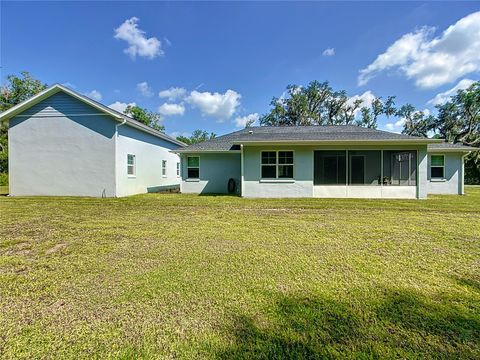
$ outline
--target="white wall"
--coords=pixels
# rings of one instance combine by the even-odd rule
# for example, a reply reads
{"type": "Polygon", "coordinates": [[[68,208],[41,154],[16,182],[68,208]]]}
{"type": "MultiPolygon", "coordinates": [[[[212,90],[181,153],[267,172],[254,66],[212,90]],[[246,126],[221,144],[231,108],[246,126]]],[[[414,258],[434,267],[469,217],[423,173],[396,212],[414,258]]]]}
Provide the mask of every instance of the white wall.
{"type": "Polygon", "coordinates": [[[158,191],[159,188],[176,185],[180,184],[181,178],[176,176],[176,163],[181,161],[179,156],[170,152],[170,151],[178,148],[179,146],[147,133],[141,131],[125,124],[126,125],[118,126],[116,162],[117,196],[125,196],[142,193],[158,191]],[[134,177],[127,174],[127,154],[131,154],[135,155],[136,165],[136,173],[134,177]],[[167,177],[162,177],[162,160],[167,160],[167,177]]]}
{"type": "Polygon", "coordinates": [[[230,178],[234,178],[239,187],[240,181],[240,153],[204,153],[202,154],[182,154],[182,176],[181,193],[194,193],[201,194],[210,193],[215,194],[228,193],[228,182],[230,178]],[[200,156],[200,177],[198,180],[194,179],[187,179],[187,156],[200,156]]]}
{"type": "Polygon", "coordinates": [[[74,196],[111,197],[115,196],[115,119],[100,113],[95,109],[63,93],[58,93],[33,106],[18,116],[10,120],[9,135],[9,193],[14,196],[42,195],[49,196],[74,196]]]}
{"type": "Polygon", "coordinates": [[[436,152],[428,154],[428,173],[427,190],[429,194],[462,194],[463,188],[463,179],[462,175],[463,163],[463,153],[446,153],[436,152]],[[431,157],[432,154],[439,154],[445,156],[445,179],[432,179],[430,175],[431,157]]]}
{"type": "Polygon", "coordinates": [[[285,146],[245,146],[243,151],[244,157],[244,179],[242,196],[255,198],[270,197],[316,197],[339,198],[343,197],[360,198],[416,198],[418,193],[418,197],[422,198],[426,197],[426,174],[427,165],[426,146],[352,146],[285,146]],[[314,150],[351,150],[418,150],[419,169],[418,174],[418,191],[416,186],[391,186],[365,185],[351,186],[314,185],[313,181],[314,175],[314,150]],[[269,150],[294,150],[294,179],[285,181],[279,180],[261,180],[261,152],[269,150]]]}
{"type": "Polygon", "coordinates": [[[304,146],[273,146],[267,147],[245,146],[243,150],[244,166],[244,179],[242,192],[242,196],[246,197],[263,198],[278,197],[276,198],[299,197],[313,197],[313,148],[304,146]],[[261,152],[269,150],[294,150],[294,179],[290,180],[261,180],[261,152]]]}

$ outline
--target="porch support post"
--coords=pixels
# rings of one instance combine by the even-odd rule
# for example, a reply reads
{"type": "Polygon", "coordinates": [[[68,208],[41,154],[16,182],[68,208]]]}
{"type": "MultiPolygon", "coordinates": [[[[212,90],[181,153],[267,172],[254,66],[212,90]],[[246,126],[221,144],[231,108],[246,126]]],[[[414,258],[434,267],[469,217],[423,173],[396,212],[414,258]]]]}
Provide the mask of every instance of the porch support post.
{"type": "MultiPolygon", "coordinates": [[[[381,170],[380,185],[382,189],[383,187],[384,170],[384,151],[382,148],[381,153],[381,170]]],[[[383,195],[383,189],[382,191],[382,197],[383,195]]]]}
{"type": "Polygon", "coordinates": [[[416,183],[417,191],[417,198],[422,199],[427,198],[427,185],[428,179],[427,181],[428,160],[427,147],[426,145],[417,149],[417,185],[416,183]]]}
{"type": "Polygon", "coordinates": [[[346,151],[346,180],[345,178],[346,184],[345,182],[346,190],[346,195],[348,198],[349,194],[349,190],[348,192],[349,186],[349,181],[350,177],[349,168],[349,159],[348,148],[346,151]]]}
{"type": "Polygon", "coordinates": [[[243,144],[240,144],[241,160],[241,175],[240,190],[240,194],[243,198],[244,184],[244,151],[243,144]]]}

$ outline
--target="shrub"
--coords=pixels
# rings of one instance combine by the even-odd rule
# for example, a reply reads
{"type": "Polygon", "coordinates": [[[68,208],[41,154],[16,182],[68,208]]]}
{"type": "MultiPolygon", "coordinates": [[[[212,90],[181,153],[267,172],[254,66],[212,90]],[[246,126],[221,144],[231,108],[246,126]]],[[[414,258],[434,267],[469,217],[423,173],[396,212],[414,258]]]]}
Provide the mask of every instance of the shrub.
{"type": "Polygon", "coordinates": [[[8,173],[0,173],[0,186],[7,186],[8,184],[8,173]]]}

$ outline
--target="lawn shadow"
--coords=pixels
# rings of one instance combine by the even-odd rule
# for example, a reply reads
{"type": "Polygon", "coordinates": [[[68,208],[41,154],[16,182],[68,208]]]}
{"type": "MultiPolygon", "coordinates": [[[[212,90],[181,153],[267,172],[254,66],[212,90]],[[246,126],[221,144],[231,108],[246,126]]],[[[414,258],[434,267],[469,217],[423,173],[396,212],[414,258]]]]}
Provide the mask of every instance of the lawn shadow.
{"type": "Polygon", "coordinates": [[[480,280],[457,276],[454,276],[452,277],[459,285],[466,286],[479,293],[480,293],[480,280]]]}
{"type": "Polygon", "coordinates": [[[465,310],[455,299],[427,299],[415,293],[407,291],[382,291],[373,302],[350,303],[316,297],[302,297],[273,294],[276,299],[274,305],[256,316],[234,315],[231,328],[227,329],[230,346],[220,350],[216,355],[223,359],[249,359],[253,358],[270,359],[286,358],[292,359],[341,358],[476,358],[480,355],[480,325],[479,316],[474,309],[465,310]]]}
{"type": "Polygon", "coordinates": [[[198,196],[203,197],[227,197],[236,198],[240,198],[242,197],[238,194],[234,193],[199,193],[198,196]]]}

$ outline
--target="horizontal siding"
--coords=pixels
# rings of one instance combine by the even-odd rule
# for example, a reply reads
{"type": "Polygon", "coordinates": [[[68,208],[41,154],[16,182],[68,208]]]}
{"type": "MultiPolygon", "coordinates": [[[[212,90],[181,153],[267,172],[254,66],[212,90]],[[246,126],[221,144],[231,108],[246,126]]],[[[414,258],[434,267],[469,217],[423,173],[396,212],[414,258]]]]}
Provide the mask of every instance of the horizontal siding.
{"type": "Polygon", "coordinates": [[[56,116],[82,114],[101,114],[101,112],[93,107],[84,103],[73,97],[62,92],[59,92],[25,110],[21,115],[24,116],[47,117],[56,116]]]}

